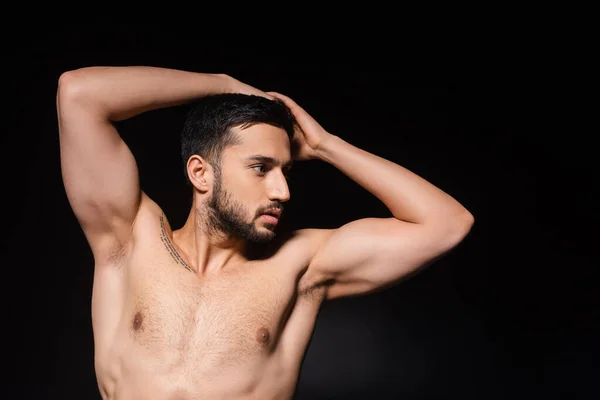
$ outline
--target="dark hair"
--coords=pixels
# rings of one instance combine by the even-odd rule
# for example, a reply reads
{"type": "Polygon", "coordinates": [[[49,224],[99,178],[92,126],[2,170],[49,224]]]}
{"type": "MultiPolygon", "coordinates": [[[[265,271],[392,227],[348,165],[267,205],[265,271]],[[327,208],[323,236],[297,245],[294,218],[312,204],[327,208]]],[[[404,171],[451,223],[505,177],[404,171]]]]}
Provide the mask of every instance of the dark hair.
{"type": "Polygon", "coordinates": [[[284,129],[291,141],[294,131],[295,118],[289,108],[279,99],[271,100],[261,96],[234,93],[205,96],[189,104],[190,109],[185,120],[181,134],[181,152],[186,182],[191,185],[187,172],[186,163],[192,155],[197,154],[204,158],[219,172],[222,151],[228,146],[239,143],[239,139],[230,129],[234,127],[246,128],[259,123],[264,123],[284,129]]]}

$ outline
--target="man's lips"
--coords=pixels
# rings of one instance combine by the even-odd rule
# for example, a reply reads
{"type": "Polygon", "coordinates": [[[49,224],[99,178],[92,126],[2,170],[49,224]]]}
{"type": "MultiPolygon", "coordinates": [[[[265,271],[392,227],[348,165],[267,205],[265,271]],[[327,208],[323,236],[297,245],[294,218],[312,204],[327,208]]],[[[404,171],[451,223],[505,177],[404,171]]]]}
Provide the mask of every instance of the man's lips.
{"type": "Polygon", "coordinates": [[[276,217],[272,215],[266,214],[262,214],[261,217],[263,219],[267,222],[271,224],[277,224],[279,219],[276,217]]]}
{"type": "Polygon", "coordinates": [[[281,210],[279,209],[269,209],[262,213],[260,217],[267,222],[271,224],[277,224],[279,219],[281,215],[281,210]]]}

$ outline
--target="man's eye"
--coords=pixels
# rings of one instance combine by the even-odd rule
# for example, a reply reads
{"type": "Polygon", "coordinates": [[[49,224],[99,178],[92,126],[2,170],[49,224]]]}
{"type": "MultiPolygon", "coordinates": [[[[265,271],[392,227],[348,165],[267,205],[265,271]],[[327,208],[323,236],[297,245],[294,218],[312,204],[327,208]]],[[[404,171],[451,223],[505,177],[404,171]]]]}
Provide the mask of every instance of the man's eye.
{"type": "Polygon", "coordinates": [[[260,173],[264,173],[265,171],[265,166],[263,165],[258,165],[251,167],[256,170],[256,171],[260,173]]]}

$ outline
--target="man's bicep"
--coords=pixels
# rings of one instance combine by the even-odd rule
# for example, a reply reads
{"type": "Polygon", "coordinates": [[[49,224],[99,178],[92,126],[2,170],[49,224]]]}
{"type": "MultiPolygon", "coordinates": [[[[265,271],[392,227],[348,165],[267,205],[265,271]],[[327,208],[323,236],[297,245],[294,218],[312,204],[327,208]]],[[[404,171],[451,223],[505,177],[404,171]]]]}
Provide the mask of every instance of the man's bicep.
{"type": "Polygon", "coordinates": [[[334,231],[322,242],[309,267],[313,276],[320,276],[328,282],[327,299],[366,294],[388,287],[439,257],[450,247],[450,239],[444,230],[401,221],[391,218],[366,218],[351,222],[334,231]]]}
{"type": "Polygon", "coordinates": [[[70,205],[85,234],[94,253],[107,250],[107,243],[122,242],[126,240],[138,210],[141,197],[137,165],[134,156],[111,122],[90,110],[67,93],[59,93],[57,100],[61,169],[63,181],[70,205]]]}

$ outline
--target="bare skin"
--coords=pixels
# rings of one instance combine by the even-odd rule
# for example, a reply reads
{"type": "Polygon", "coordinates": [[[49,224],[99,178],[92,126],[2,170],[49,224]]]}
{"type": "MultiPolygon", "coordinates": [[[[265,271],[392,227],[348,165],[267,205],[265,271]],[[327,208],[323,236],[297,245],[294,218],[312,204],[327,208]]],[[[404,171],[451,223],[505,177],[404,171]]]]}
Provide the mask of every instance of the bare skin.
{"type": "Polygon", "coordinates": [[[325,130],[290,98],[278,93],[260,91],[227,76],[145,67],[94,68],[71,71],[61,75],[57,97],[62,174],[68,199],[88,241],[95,260],[92,313],[95,348],[95,365],[100,393],[104,399],[288,399],[293,396],[302,360],[321,305],[329,299],[368,294],[399,283],[402,278],[446,254],[468,234],[474,217],[452,197],[405,168],[357,148],[325,130]],[[240,215],[258,234],[272,238],[261,254],[250,252],[252,246],[232,235],[207,229],[206,201],[216,195],[214,170],[208,162],[195,154],[187,162],[188,175],[194,187],[193,204],[185,225],[174,231],[162,209],[140,189],[135,159],[111,123],[154,109],[182,103],[204,95],[224,92],[239,92],[284,100],[300,124],[291,144],[283,130],[262,123],[238,132],[241,142],[224,150],[222,164],[222,186],[232,200],[241,205],[240,215]],[[276,221],[262,214],[269,205],[286,203],[291,197],[284,175],[291,161],[318,160],[332,164],[387,205],[394,217],[355,220],[337,229],[300,229],[288,235],[277,235],[276,221]],[[251,157],[258,155],[271,159],[259,161],[251,157]]]}

